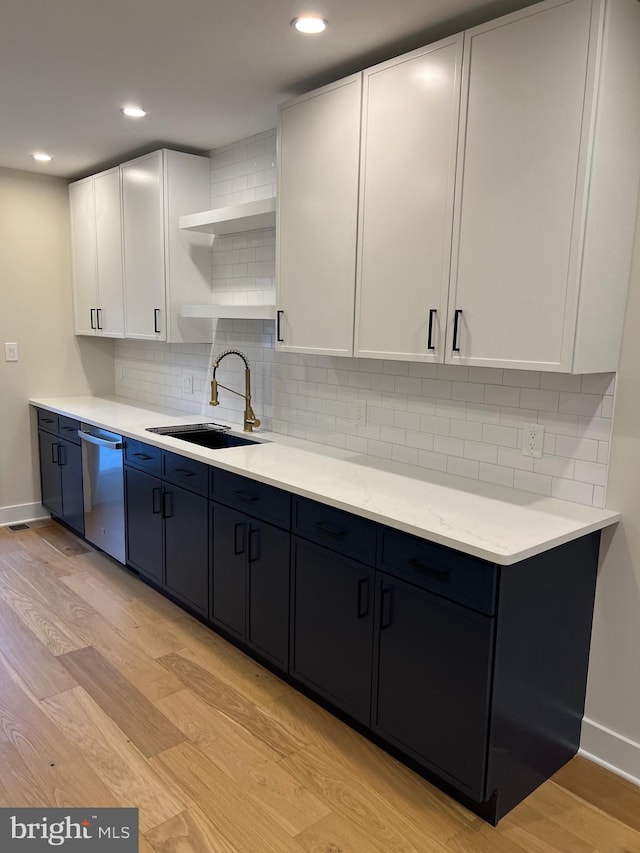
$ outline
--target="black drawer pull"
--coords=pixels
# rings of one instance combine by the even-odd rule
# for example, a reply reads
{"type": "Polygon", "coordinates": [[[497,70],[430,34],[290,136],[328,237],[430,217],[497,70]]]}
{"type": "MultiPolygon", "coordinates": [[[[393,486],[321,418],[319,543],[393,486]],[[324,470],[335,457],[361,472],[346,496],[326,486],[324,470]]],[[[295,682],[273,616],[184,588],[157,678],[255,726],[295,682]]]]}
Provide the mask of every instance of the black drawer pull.
{"type": "Polygon", "coordinates": [[[257,496],[247,491],[243,490],[237,490],[233,493],[237,496],[242,500],[246,502],[253,502],[259,499],[257,496]]]}
{"type": "Polygon", "coordinates": [[[144,461],[148,461],[152,459],[154,457],[145,454],[143,453],[134,453],[133,456],[140,459],[144,461]]]}
{"type": "Polygon", "coordinates": [[[66,426],[61,428],[63,429],[63,430],[68,432],[75,433],[77,432],[77,429],[73,427],[70,427],[66,426]]]}
{"type": "Polygon", "coordinates": [[[417,559],[413,558],[408,560],[408,564],[413,568],[441,578],[443,578],[450,574],[450,568],[440,568],[430,565],[425,564],[417,559]]]}
{"type": "Polygon", "coordinates": [[[190,470],[185,468],[175,468],[173,472],[183,474],[187,477],[195,476],[196,472],[190,470]]]}
{"type": "Polygon", "coordinates": [[[388,587],[389,588],[382,589],[380,607],[380,629],[383,630],[389,628],[392,623],[392,588],[388,587]]]}
{"type": "Polygon", "coordinates": [[[46,423],[53,423],[54,421],[54,419],[50,418],[41,418],[41,422],[46,423]]]}
{"type": "Polygon", "coordinates": [[[357,616],[359,620],[369,615],[369,578],[361,578],[358,583],[358,603],[357,616]]]}
{"type": "Polygon", "coordinates": [[[244,553],[244,536],[245,526],[244,522],[239,522],[234,525],[234,555],[237,556],[244,553]]]}
{"type": "Polygon", "coordinates": [[[58,450],[60,445],[54,442],[51,446],[51,460],[53,464],[58,464],[58,450]]]}
{"type": "Polygon", "coordinates": [[[323,533],[335,537],[339,537],[345,535],[345,530],[325,522],[315,522],[314,526],[323,533]]]}
{"type": "Polygon", "coordinates": [[[161,487],[154,487],[152,490],[152,513],[156,514],[160,513],[162,509],[161,500],[161,487]]]}

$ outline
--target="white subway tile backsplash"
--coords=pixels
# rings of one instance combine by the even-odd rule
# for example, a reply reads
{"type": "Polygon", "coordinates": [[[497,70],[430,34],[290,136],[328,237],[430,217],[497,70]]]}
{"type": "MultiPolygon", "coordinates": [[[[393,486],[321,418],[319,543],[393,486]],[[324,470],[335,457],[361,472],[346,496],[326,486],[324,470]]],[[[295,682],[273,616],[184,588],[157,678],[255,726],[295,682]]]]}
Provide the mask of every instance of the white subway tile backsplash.
{"type": "MultiPolygon", "coordinates": [[[[225,419],[242,424],[242,399],[220,390],[221,405],[216,410],[207,405],[212,356],[229,347],[245,351],[252,364],[254,408],[266,429],[410,465],[430,469],[595,506],[604,506],[615,374],[576,376],[495,368],[284,353],[275,352],[273,321],[219,320],[214,322],[214,344],[172,345],[149,341],[116,341],[116,359],[123,365],[123,378],[116,381],[116,392],[121,396],[167,406],[212,420],[225,419]],[[523,423],[541,423],[545,426],[544,455],[540,460],[522,455],[519,444],[523,423]],[[366,401],[368,422],[362,426],[355,423],[355,400],[366,401]],[[182,392],[182,375],[193,375],[193,395],[182,392]]],[[[216,299],[227,304],[275,304],[275,228],[214,238],[212,286],[216,299]]],[[[275,195],[275,129],[210,153],[212,208],[275,195]]],[[[241,362],[231,359],[220,365],[220,381],[240,390],[244,380],[241,362]]]]}

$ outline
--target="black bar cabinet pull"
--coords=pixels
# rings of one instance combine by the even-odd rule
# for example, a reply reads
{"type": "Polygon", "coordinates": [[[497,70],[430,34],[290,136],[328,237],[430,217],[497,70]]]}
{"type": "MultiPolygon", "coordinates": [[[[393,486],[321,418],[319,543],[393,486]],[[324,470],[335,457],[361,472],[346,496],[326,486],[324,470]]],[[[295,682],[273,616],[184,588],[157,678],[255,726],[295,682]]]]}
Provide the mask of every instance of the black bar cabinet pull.
{"type": "Polygon", "coordinates": [[[441,568],[424,563],[417,559],[413,558],[408,560],[408,563],[411,567],[426,573],[440,577],[444,577],[450,573],[450,568],[441,568]]]}
{"type": "Polygon", "coordinates": [[[259,558],[259,530],[256,528],[250,528],[248,539],[248,563],[256,562],[259,558]]]}
{"type": "Polygon", "coordinates": [[[94,330],[96,329],[95,314],[96,309],[92,308],[90,310],[90,319],[91,329],[94,330]]]}
{"type": "Polygon", "coordinates": [[[257,500],[257,496],[256,496],[249,492],[244,490],[237,490],[233,493],[242,500],[246,502],[253,502],[257,500]]]}
{"type": "Polygon", "coordinates": [[[58,445],[57,460],[58,465],[62,466],[66,466],[66,448],[64,444],[58,445]]]}
{"type": "Polygon", "coordinates": [[[160,332],[159,322],[159,318],[160,310],[161,309],[158,308],[154,309],[154,330],[155,334],[160,332]]]}
{"type": "Polygon", "coordinates": [[[389,628],[392,623],[392,589],[389,587],[382,589],[380,609],[380,629],[383,630],[389,628]]]}
{"type": "Polygon", "coordinates": [[[165,490],[162,495],[162,517],[166,519],[171,517],[173,512],[172,507],[172,494],[169,490],[165,490]]]}
{"type": "Polygon", "coordinates": [[[185,475],[187,477],[194,476],[196,472],[190,470],[185,468],[178,468],[174,469],[176,473],[180,473],[185,475]]]}
{"type": "Polygon", "coordinates": [[[437,309],[430,309],[429,313],[428,328],[428,335],[427,350],[435,350],[435,346],[433,343],[433,327],[434,319],[437,314],[437,309]]]}
{"type": "Polygon", "coordinates": [[[234,525],[234,555],[236,556],[242,554],[244,551],[244,533],[245,527],[244,522],[239,522],[234,525]]]}
{"type": "Polygon", "coordinates": [[[60,445],[54,443],[51,445],[51,449],[52,463],[54,464],[58,464],[58,449],[60,445]]]}
{"type": "Polygon", "coordinates": [[[283,310],[277,310],[276,323],[276,338],[278,342],[283,342],[283,338],[281,334],[281,318],[284,312],[283,310]]]}
{"type": "Polygon", "coordinates": [[[133,456],[142,460],[145,461],[152,459],[152,457],[146,454],[142,453],[134,453],[133,456]]]}
{"type": "Polygon", "coordinates": [[[344,536],[345,530],[332,525],[325,522],[317,522],[313,525],[323,533],[332,536],[337,537],[344,536]]]}
{"type": "Polygon", "coordinates": [[[358,583],[358,605],[357,616],[359,619],[367,616],[369,612],[369,582],[368,578],[361,578],[358,583]]]}
{"type": "Polygon", "coordinates": [[[452,350],[455,352],[459,352],[460,348],[458,344],[459,320],[460,316],[463,312],[462,309],[456,309],[454,312],[454,322],[453,339],[452,350]]]}
{"type": "Polygon", "coordinates": [[[161,501],[161,487],[154,487],[152,490],[152,510],[153,514],[157,514],[161,512],[162,508],[161,501]]]}
{"type": "Polygon", "coordinates": [[[102,310],[103,309],[100,308],[96,309],[97,325],[97,330],[102,330],[102,310]]]}

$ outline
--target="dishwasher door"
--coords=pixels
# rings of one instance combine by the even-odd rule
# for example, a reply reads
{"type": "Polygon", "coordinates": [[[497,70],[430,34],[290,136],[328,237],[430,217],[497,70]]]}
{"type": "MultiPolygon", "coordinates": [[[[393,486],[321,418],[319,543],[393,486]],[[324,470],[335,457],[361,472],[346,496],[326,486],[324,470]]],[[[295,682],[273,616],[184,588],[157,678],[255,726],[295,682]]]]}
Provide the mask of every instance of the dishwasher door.
{"type": "Polygon", "coordinates": [[[78,434],[81,438],[82,449],[85,535],[87,540],[122,563],[126,564],[125,547],[124,479],[123,472],[123,444],[121,436],[99,428],[82,424],[78,434]]]}

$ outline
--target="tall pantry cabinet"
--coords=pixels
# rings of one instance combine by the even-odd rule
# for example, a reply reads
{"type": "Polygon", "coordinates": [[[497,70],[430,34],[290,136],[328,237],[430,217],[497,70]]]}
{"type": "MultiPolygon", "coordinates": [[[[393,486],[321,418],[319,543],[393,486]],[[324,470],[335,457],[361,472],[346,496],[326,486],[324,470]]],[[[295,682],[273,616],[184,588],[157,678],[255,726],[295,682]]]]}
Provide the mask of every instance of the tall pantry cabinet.
{"type": "MultiPolygon", "coordinates": [[[[353,104],[359,124],[359,193],[355,199],[349,184],[318,179],[327,163],[315,157],[306,175],[301,166],[307,132],[316,152],[339,131],[322,120],[314,92],[281,106],[279,128],[280,170],[277,272],[280,350],[580,373],[616,370],[631,258],[640,171],[640,49],[640,4],[635,0],[547,0],[364,72],[362,105],[353,104]],[[343,228],[339,253],[342,290],[315,273],[325,265],[326,244],[314,238],[339,208],[344,218],[346,204],[358,222],[358,240],[343,228]],[[353,337],[342,327],[340,346],[335,346],[336,316],[348,323],[352,298],[355,302],[353,337]],[[306,306],[309,315],[302,317],[296,306],[306,306]]],[[[350,135],[339,155],[343,164],[354,159],[358,144],[350,135]]],[[[327,159],[335,173],[334,148],[327,159]]]]}

